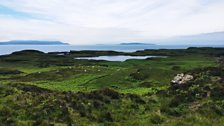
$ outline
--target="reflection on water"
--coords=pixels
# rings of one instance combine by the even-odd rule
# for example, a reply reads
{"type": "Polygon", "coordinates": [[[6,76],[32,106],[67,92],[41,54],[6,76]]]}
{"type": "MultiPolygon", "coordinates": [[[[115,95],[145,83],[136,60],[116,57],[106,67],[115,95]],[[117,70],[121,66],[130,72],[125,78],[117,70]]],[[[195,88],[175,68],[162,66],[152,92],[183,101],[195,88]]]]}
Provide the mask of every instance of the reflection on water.
{"type": "Polygon", "coordinates": [[[99,60],[114,61],[121,61],[121,62],[125,61],[129,59],[141,59],[154,58],[158,57],[163,58],[165,58],[165,56],[100,56],[96,57],[82,57],[76,58],[74,59],[79,59],[94,60],[99,60]]]}

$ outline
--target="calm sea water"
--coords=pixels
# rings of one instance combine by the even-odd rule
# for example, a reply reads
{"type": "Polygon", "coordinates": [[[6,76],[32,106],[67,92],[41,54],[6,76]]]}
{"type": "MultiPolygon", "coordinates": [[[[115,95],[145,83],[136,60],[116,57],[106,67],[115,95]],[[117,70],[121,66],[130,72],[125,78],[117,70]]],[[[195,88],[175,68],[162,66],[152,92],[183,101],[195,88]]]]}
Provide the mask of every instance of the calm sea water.
{"type": "MultiPolygon", "coordinates": [[[[189,47],[193,47],[192,45],[136,45],[138,46],[132,45],[90,45],[86,46],[66,45],[0,45],[0,55],[9,54],[16,51],[26,50],[28,49],[37,50],[45,52],[54,52],[58,51],[59,52],[63,51],[78,50],[110,50],[128,52],[133,52],[137,50],[152,49],[184,49],[189,47]]],[[[211,46],[199,45],[195,46],[194,44],[194,47],[211,47],[211,46]]],[[[222,46],[212,46],[214,47],[224,47],[224,45],[222,46]]]]}
{"type": "Polygon", "coordinates": [[[90,57],[85,57],[75,58],[78,59],[93,60],[99,60],[114,61],[121,61],[121,62],[125,61],[129,59],[140,59],[155,58],[159,57],[166,58],[163,56],[125,56],[119,55],[121,56],[104,56],[90,57]]]}

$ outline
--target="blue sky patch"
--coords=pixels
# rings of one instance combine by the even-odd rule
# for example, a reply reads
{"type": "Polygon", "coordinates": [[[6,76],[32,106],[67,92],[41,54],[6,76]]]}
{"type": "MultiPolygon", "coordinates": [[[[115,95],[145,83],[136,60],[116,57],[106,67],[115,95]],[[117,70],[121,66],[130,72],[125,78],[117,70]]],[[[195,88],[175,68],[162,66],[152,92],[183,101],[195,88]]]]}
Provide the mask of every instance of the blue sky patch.
{"type": "Polygon", "coordinates": [[[33,16],[27,13],[18,11],[14,9],[10,8],[9,8],[5,6],[0,5],[0,15],[4,15],[11,16],[17,18],[35,18],[33,16]]]}

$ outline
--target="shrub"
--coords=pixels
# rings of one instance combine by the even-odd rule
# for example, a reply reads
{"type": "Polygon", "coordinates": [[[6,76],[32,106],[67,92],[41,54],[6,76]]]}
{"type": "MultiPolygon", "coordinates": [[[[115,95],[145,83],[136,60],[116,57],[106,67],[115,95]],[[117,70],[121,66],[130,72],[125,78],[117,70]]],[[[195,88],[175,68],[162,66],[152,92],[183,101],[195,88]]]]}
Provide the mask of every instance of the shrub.
{"type": "Polygon", "coordinates": [[[224,57],[221,57],[218,61],[219,66],[223,71],[224,67],[224,57]]]}
{"type": "Polygon", "coordinates": [[[181,96],[177,96],[175,97],[170,101],[169,106],[170,107],[176,107],[182,103],[183,103],[183,100],[181,96]]]}
{"type": "Polygon", "coordinates": [[[150,88],[151,87],[160,85],[162,84],[158,81],[154,80],[149,80],[149,81],[141,83],[139,86],[142,87],[150,88]]]}
{"type": "Polygon", "coordinates": [[[100,122],[102,122],[107,121],[112,122],[113,120],[112,114],[109,112],[105,112],[101,114],[100,118],[100,122]]]}
{"type": "Polygon", "coordinates": [[[117,91],[107,88],[101,91],[104,95],[111,97],[113,99],[119,99],[120,97],[119,93],[117,91]]]}
{"type": "Polygon", "coordinates": [[[102,107],[104,104],[98,100],[94,100],[93,103],[94,108],[98,109],[102,107]]]}
{"type": "Polygon", "coordinates": [[[148,82],[144,82],[142,83],[138,86],[143,87],[147,87],[148,88],[152,86],[152,83],[148,82]]]}
{"type": "Polygon", "coordinates": [[[211,97],[217,100],[220,99],[222,99],[220,100],[224,99],[224,87],[220,86],[219,87],[215,87],[211,92],[211,97]]]}
{"type": "Polygon", "coordinates": [[[211,106],[211,109],[214,110],[215,113],[221,116],[224,116],[224,110],[221,106],[215,105],[211,106]]]}
{"type": "Polygon", "coordinates": [[[15,74],[19,74],[24,73],[18,70],[11,69],[5,68],[0,68],[0,75],[4,75],[15,74]]]}
{"type": "Polygon", "coordinates": [[[180,105],[176,107],[171,107],[167,105],[162,106],[160,110],[162,110],[160,111],[169,115],[177,117],[181,116],[187,112],[187,107],[183,104],[180,105]]]}
{"type": "Polygon", "coordinates": [[[135,94],[128,94],[128,97],[132,100],[139,104],[145,104],[146,102],[139,96],[135,94]]]}
{"type": "Polygon", "coordinates": [[[135,72],[130,74],[131,77],[136,80],[144,80],[150,76],[149,69],[139,69],[135,72]]]}
{"type": "Polygon", "coordinates": [[[153,115],[152,115],[151,119],[150,119],[153,124],[160,124],[164,122],[164,118],[159,114],[155,114],[153,115]]]}
{"type": "Polygon", "coordinates": [[[175,70],[180,70],[182,68],[179,66],[174,66],[170,69],[175,70]]]}

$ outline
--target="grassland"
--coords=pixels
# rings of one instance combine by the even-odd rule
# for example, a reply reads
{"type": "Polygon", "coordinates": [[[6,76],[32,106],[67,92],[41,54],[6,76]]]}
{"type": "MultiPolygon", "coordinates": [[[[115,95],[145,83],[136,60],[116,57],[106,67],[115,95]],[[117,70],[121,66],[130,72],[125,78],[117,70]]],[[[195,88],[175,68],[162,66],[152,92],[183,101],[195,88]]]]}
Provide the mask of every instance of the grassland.
{"type": "Polygon", "coordinates": [[[190,48],[181,50],[147,50],[128,53],[109,51],[72,51],[63,55],[57,52],[47,54],[42,52],[30,50],[18,52],[0,57],[0,125],[19,125],[84,125],[127,125],[140,126],[144,125],[179,126],[185,125],[187,126],[198,125],[207,126],[214,125],[221,126],[224,122],[224,104],[223,65],[224,48],[190,48]],[[142,55],[140,56],[150,55],[169,56],[166,58],[157,58],[141,60],[128,60],[124,62],[95,61],[81,60],[74,59],[75,57],[90,56],[101,56],[103,55],[142,55]],[[177,73],[188,73],[194,76],[194,80],[185,85],[181,85],[176,87],[169,83],[177,73]]]}

